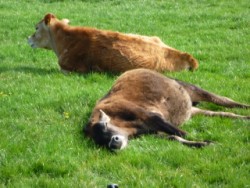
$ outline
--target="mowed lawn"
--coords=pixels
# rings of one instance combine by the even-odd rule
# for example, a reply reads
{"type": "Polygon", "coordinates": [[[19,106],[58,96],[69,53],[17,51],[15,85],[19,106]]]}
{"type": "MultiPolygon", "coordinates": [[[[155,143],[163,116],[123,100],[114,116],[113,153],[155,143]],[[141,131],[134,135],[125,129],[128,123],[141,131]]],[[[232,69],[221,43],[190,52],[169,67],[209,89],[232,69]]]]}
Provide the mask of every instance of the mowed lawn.
{"type": "MultiPolygon", "coordinates": [[[[145,136],[131,141],[127,149],[116,153],[111,153],[105,149],[97,147],[94,143],[83,136],[82,129],[87,122],[95,102],[107,92],[118,75],[103,73],[92,73],[84,75],[74,74],[64,75],[59,70],[56,56],[51,51],[40,49],[32,49],[27,43],[27,37],[35,31],[35,25],[46,13],[51,12],[55,14],[60,18],[67,18],[71,20],[71,25],[81,25],[129,33],[158,36],[167,44],[180,50],[190,53],[199,60],[200,65],[198,70],[193,72],[163,73],[166,75],[192,83],[210,91],[227,96],[243,103],[250,103],[250,22],[249,1],[245,0],[234,1],[218,0],[197,1],[175,0],[164,1],[156,0],[121,1],[100,1],[96,0],[74,1],[65,0],[59,1],[45,0],[37,1],[33,0],[13,1],[0,0],[0,156],[0,187],[105,187],[111,183],[115,183],[122,187],[226,187],[250,187],[250,121],[213,117],[196,117],[184,124],[183,129],[190,133],[188,138],[198,140],[212,140],[214,144],[202,149],[189,148],[178,143],[150,136],[145,136]]],[[[250,115],[250,109],[228,109],[209,104],[200,104],[201,107],[250,115]]]]}

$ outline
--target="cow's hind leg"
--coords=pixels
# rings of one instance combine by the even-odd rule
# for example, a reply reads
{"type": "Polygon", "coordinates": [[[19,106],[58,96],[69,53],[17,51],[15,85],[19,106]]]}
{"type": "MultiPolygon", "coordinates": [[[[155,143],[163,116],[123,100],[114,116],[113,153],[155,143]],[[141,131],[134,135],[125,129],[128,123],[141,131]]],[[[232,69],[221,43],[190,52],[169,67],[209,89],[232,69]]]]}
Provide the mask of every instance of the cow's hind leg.
{"type": "Polygon", "coordinates": [[[224,106],[230,108],[250,108],[250,105],[244,104],[242,104],[231,99],[223,96],[217,95],[215,94],[202,89],[192,84],[191,84],[177,80],[176,81],[181,85],[182,85],[189,94],[190,97],[193,103],[194,104],[195,104],[202,101],[209,102],[222,106],[224,106]]]}
{"type": "Polygon", "coordinates": [[[187,70],[193,71],[198,68],[198,61],[191,55],[187,53],[178,51],[178,50],[171,48],[165,47],[165,63],[161,66],[160,70],[178,71],[187,70]]]}
{"type": "Polygon", "coordinates": [[[193,147],[200,148],[208,145],[213,142],[207,141],[190,141],[178,136],[174,135],[170,135],[169,137],[168,135],[168,139],[173,140],[175,140],[181,143],[190,147],[193,147]]]}
{"type": "Polygon", "coordinates": [[[246,116],[240,115],[234,113],[228,112],[218,112],[207,110],[200,109],[195,107],[192,107],[191,112],[192,116],[202,114],[200,115],[213,116],[227,117],[231,118],[246,119],[250,119],[250,116],[246,116]]]}

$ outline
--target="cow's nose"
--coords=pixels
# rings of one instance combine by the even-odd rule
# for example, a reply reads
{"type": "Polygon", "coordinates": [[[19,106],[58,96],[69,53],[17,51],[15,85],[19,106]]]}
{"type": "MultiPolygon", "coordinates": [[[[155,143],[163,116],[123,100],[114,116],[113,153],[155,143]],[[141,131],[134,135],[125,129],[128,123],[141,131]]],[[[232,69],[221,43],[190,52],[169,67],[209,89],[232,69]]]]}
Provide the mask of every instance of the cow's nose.
{"type": "Polygon", "coordinates": [[[113,141],[118,142],[119,142],[120,138],[117,136],[113,136],[112,139],[113,141]]]}
{"type": "Polygon", "coordinates": [[[121,137],[116,135],[114,137],[113,135],[109,144],[109,148],[112,150],[114,150],[121,149],[123,141],[121,137]]]}

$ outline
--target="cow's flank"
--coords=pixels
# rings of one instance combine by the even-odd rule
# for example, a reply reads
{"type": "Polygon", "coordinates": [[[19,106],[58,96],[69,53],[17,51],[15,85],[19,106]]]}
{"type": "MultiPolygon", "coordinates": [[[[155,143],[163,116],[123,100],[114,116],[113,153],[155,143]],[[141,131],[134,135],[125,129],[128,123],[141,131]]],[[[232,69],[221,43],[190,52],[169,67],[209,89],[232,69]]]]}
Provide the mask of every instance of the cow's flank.
{"type": "Polygon", "coordinates": [[[36,32],[27,39],[32,48],[43,48],[53,50],[57,56],[60,67],[63,71],[74,71],[84,73],[91,71],[123,72],[131,69],[144,68],[160,71],[168,71],[195,70],[198,66],[198,62],[190,54],[179,51],[166,45],[157,37],[151,37],[132,34],[125,34],[117,32],[101,30],[87,27],[74,27],[69,25],[69,20],[65,19],[59,20],[52,14],[47,14],[36,26],[36,32]]]}
{"type": "Polygon", "coordinates": [[[145,134],[165,133],[169,135],[169,139],[178,141],[189,146],[201,147],[209,144],[211,142],[203,141],[199,142],[187,140],[183,138],[187,133],[178,127],[194,115],[201,114],[211,116],[218,116],[234,118],[250,119],[250,116],[244,116],[227,112],[218,112],[200,109],[192,105],[202,101],[211,102],[218,105],[229,107],[249,108],[250,106],[236,102],[228,98],[211,93],[191,84],[165,77],[157,72],[145,69],[137,69],[128,71],[120,76],[106,96],[97,102],[93,110],[92,114],[88,123],[84,129],[86,135],[94,140],[98,145],[105,146],[112,150],[121,149],[125,148],[130,138],[136,137],[145,134]]]}

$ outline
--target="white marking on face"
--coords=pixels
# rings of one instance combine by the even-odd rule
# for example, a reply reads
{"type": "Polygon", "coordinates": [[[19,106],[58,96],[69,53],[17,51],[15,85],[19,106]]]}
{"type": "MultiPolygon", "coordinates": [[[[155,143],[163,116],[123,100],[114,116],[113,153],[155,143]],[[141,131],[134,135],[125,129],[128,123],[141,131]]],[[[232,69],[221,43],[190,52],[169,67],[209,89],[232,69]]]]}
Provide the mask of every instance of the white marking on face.
{"type": "Polygon", "coordinates": [[[33,41],[31,36],[29,36],[28,39],[28,43],[32,48],[36,48],[36,46],[33,41]]]}
{"type": "Polygon", "coordinates": [[[52,49],[51,42],[51,37],[50,37],[48,28],[45,24],[44,22],[41,22],[36,25],[36,29],[35,33],[31,36],[28,37],[28,44],[33,48],[39,48],[52,49]]]}

